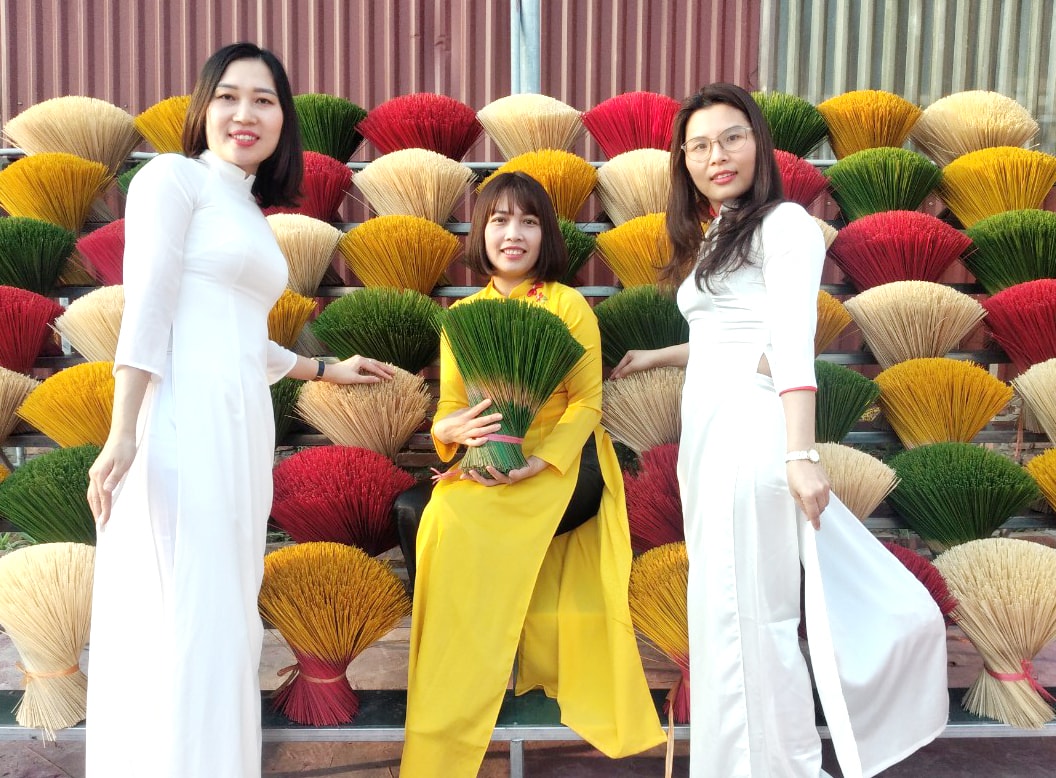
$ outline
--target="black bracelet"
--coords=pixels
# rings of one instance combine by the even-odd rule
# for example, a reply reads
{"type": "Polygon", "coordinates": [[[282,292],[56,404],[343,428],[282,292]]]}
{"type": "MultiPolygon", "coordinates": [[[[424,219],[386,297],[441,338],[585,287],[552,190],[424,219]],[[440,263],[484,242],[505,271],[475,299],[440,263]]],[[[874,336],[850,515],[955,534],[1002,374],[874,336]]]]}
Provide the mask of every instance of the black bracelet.
{"type": "Polygon", "coordinates": [[[318,365],[316,374],[313,380],[318,380],[323,377],[326,364],[323,360],[317,360],[317,365],[318,365]]]}

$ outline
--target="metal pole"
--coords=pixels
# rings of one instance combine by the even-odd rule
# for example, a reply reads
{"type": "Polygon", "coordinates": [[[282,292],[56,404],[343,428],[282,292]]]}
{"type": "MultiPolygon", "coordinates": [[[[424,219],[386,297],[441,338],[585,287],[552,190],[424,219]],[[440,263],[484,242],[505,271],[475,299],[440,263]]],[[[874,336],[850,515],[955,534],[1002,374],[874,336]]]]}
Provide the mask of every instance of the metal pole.
{"type": "Polygon", "coordinates": [[[540,0],[511,0],[511,94],[524,93],[538,93],[540,89],[540,0]]]}

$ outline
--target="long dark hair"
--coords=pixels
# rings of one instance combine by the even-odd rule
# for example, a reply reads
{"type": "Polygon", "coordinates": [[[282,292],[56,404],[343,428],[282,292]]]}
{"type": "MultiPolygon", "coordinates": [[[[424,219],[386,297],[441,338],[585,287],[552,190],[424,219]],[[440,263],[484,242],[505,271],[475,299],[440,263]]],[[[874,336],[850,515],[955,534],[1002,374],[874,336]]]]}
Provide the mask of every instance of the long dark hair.
{"type": "Polygon", "coordinates": [[[753,183],[748,191],[730,205],[717,226],[709,233],[706,253],[695,273],[696,285],[702,289],[719,273],[736,269],[747,263],[753,234],[765,215],[784,199],[780,172],[774,157],[774,145],[765,117],[749,93],[734,84],[715,83],[705,87],[684,101],[674,121],[670,161],[672,185],[666,215],[666,227],[673,248],[671,261],[660,272],[661,281],[671,284],[680,283],[689,273],[698,258],[704,238],[700,219],[704,198],[693,182],[685,163],[684,144],[688,120],[697,111],[720,103],[741,111],[748,119],[756,147],[753,183]]]}
{"type": "Polygon", "coordinates": [[[484,235],[486,226],[500,201],[505,199],[510,208],[519,207],[524,213],[539,218],[542,237],[539,256],[533,271],[533,278],[537,281],[554,281],[562,278],[568,266],[568,256],[553,203],[545,189],[536,179],[523,172],[509,172],[496,175],[488,181],[477,197],[472,214],[470,231],[466,241],[465,262],[470,269],[482,275],[491,275],[495,270],[487,256],[484,235]]]}
{"type": "Polygon", "coordinates": [[[206,122],[208,108],[223,74],[232,62],[247,59],[258,59],[266,65],[272,74],[283,115],[283,122],[276,151],[259,165],[252,190],[262,208],[274,205],[295,206],[298,202],[303,176],[303,161],[299,125],[289,80],[282,64],[274,54],[251,43],[241,42],[222,47],[209,57],[202,68],[191,97],[181,138],[184,153],[190,157],[198,157],[207,147],[206,122]]]}

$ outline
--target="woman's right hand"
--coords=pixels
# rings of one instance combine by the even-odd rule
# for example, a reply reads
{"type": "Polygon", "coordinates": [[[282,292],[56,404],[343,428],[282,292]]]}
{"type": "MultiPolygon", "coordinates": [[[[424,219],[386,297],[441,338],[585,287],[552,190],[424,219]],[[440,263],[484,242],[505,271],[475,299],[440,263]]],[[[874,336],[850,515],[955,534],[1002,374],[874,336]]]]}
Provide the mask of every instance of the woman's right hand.
{"type": "Polygon", "coordinates": [[[433,423],[432,433],[438,440],[446,445],[457,444],[468,446],[479,446],[484,444],[488,435],[499,432],[502,413],[479,415],[493,403],[489,397],[475,405],[452,413],[433,423]]]}
{"type": "Polygon", "coordinates": [[[616,379],[623,378],[633,373],[651,369],[662,365],[658,349],[651,349],[647,350],[629,350],[610,373],[610,379],[616,379]]]}
{"type": "Polygon", "coordinates": [[[102,529],[108,521],[111,512],[113,491],[128,472],[136,452],[134,434],[108,438],[102,450],[89,470],[89,485],[87,493],[87,499],[98,529],[102,529]]]}

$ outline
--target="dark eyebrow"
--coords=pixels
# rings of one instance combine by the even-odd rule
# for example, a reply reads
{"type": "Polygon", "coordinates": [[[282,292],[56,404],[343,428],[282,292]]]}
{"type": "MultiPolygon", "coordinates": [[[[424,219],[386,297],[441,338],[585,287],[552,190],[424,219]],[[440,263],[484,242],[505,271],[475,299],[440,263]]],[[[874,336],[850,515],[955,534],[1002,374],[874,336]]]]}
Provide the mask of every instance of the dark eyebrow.
{"type": "MultiPolygon", "coordinates": [[[[252,91],[265,93],[273,95],[277,97],[276,91],[268,88],[260,87],[254,87],[252,91]]],[[[216,88],[221,88],[238,89],[238,86],[234,84],[224,83],[218,83],[216,88]]]]}

